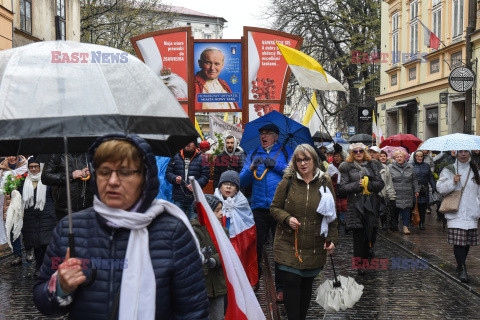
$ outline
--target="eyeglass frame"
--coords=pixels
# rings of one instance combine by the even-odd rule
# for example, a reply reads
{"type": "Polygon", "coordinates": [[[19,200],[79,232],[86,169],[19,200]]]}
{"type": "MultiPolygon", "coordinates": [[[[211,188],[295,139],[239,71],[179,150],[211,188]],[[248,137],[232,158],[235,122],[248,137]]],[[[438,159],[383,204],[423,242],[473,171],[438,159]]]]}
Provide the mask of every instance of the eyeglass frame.
{"type": "Polygon", "coordinates": [[[260,136],[271,136],[277,133],[274,132],[272,131],[261,131],[260,134],[260,136]]]}
{"type": "Polygon", "coordinates": [[[117,177],[120,181],[132,181],[135,174],[139,174],[143,171],[139,169],[122,168],[116,170],[104,168],[102,169],[95,169],[95,173],[97,180],[108,181],[112,176],[112,175],[114,171],[117,177]],[[124,177],[122,178],[118,173],[118,171],[122,171],[120,170],[131,172],[132,174],[128,177],[124,177]],[[110,172],[107,177],[99,176],[99,173],[98,175],[99,170],[109,170],[110,172]]]}
{"type": "Polygon", "coordinates": [[[365,152],[365,150],[361,149],[357,150],[353,150],[351,151],[355,154],[364,154],[365,152]]]}
{"type": "Polygon", "coordinates": [[[297,157],[295,160],[296,163],[301,165],[302,163],[307,164],[309,164],[312,159],[311,157],[306,157],[301,159],[297,157]]]}

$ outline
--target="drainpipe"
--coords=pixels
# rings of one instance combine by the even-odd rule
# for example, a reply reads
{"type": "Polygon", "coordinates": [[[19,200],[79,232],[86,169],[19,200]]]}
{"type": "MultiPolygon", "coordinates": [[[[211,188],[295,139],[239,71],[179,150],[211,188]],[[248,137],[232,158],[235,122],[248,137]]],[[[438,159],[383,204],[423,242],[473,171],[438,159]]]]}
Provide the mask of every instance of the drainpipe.
{"type": "MultiPolygon", "coordinates": [[[[14,23],[15,13],[13,13],[13,17],[12,24],[12,48],[14,48],[14,23]]],[[[12,13],[14,9],[13,5],[14,3],[14,0],[11,0],[11,3],[12,13]]]]}
{"type": "MultiPolygon", "coordinates": [[[[476,0],[469,0],[468,15],[468,24],[466,32],[466,66],[468,69],[472,69],[472,62],[473,48],[471,40],[471,34],[475,31],[476,27],[476,23],[477,7],[476,0]]],[[[472,128],[472,88],[466,92],[465,101],[465,120],[463,132],[467,134],[471,134],[472,128]]]]}

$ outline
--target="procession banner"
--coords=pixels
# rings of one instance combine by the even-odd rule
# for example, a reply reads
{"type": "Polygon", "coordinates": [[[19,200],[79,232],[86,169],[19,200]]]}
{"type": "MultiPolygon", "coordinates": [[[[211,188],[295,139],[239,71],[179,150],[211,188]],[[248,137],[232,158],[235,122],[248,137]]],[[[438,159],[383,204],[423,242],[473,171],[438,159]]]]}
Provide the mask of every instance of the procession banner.
{"type": "Polygon", "coordinates": [[[210,135],[212,139],[217,140],[217,139],[214,133],[219,133],[221,134],[225,132],[225,131],[229,131],[231,135],[232,135],[239,141],[241,140],[242,134],[242,127],[225,121],[218,117],[210,113],[209,117],[210,131],[210,135]]]}

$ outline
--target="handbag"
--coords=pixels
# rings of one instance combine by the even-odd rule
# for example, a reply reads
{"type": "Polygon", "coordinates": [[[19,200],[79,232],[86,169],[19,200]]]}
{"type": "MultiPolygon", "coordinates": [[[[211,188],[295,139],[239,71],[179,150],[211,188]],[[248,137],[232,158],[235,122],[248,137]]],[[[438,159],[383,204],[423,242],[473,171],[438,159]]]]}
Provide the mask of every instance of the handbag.
{"type": "Polygon", "coordinates": [[[468,181],[471,172],[471,168],[470,168],[465,184],[461,190],[457,190],[452,192],[443,198],[439,210],[440,213],[453,213],[457,212],[459,207],[462,195],[468,181]]]}
{"type": "Polygon", "coordinates": [[[418,197],[417,197],[415,202],[415,206],[413,211],[412,212],[412,222],[414,226],[415,226],[419,225],[420,221],[420,217],[418,207],[418,197]]]}

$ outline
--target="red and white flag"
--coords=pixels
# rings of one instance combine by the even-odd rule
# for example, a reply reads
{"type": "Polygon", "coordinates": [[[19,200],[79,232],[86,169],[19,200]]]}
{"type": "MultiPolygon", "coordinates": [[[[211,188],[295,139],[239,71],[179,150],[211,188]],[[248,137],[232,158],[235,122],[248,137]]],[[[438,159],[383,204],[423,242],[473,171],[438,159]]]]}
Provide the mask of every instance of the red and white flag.
{"type": "Polygon", "coordinates": [[[195,180],[191,180],[196,203],[196,207],[200,223],[205,225],[211,237],[220,256],[226,279],[227,285],[228,305],[225,320],[250,320],[265,319],[265,316],[254,293],[240,260],[236,252],[218,219],[216,217],[207,202],[200,186],[195,180]]]}
{"type": "Polygon", "coordinates": [[[420,24],[423,26],[424,32],[424,42],[427,47],[430,48],[438,49],[440,44],[440,39],[429,29],[419,20],[420,24]]]}

